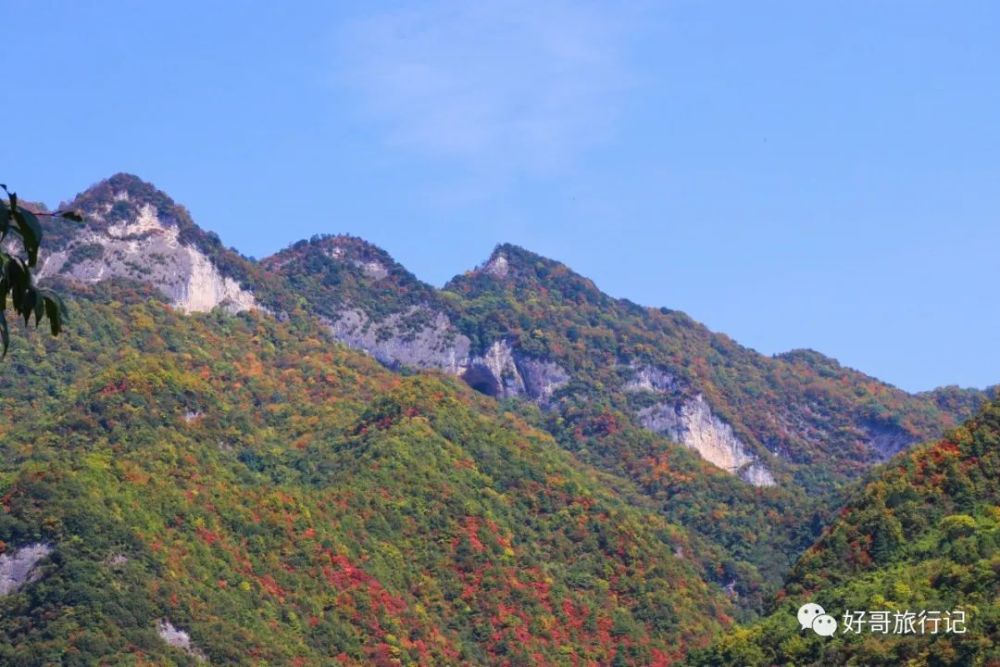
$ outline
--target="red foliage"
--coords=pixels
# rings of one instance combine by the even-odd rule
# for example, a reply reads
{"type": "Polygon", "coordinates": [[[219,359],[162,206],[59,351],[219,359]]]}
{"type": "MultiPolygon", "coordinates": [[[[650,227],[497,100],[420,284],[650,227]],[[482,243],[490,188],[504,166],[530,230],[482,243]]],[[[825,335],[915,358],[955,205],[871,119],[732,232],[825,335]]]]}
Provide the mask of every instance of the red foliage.
{"type": "Polygon", "coordinates": [[[203,527],[198,527],[196,531],[200,539],[206,544],[211,545],[217,542],[221,539],[219,535],[208,529],[203,527]]]}
{"type": "Polygon", "coordinates": [[[478,533],[480,525],[478,517],[467,516],[464,525],[466,536],[469,541],[472,548],[478,553],[482,553],[486,550],[479,538],[478,533]]]}
{"type": "Polygon", "coordinates": [[[123,379],[116,383],[112,382],[99,390],[98,394],[102,396],[125,392],[128,388],[127,380],[123,379]]]}
{"type": "Polygon", "coordinates": [[[272,595],[273,595],[283,601],[287,593],[277,583],[270,575],[264,575],[257,578],[257,579],[263,589],[272,595]]]}

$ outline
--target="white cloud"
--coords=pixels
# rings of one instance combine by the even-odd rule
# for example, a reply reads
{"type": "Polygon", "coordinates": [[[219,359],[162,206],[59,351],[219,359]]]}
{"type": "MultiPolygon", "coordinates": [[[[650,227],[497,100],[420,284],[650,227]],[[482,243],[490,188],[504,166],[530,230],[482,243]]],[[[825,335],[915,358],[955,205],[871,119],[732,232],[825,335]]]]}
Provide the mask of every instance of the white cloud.
{"type": "Polygon", "coordinates": [[[492,2],[429,3],[370,16],[349,26],[341,39],[338,79],[359,94],[361,110],[383,131],[390,146],[452,161],[492,179],[557,169],[589,148],[610,138],[630,81],[623,54],[625,19],[607,7],[582,3],[505,0],[492,2]]]}

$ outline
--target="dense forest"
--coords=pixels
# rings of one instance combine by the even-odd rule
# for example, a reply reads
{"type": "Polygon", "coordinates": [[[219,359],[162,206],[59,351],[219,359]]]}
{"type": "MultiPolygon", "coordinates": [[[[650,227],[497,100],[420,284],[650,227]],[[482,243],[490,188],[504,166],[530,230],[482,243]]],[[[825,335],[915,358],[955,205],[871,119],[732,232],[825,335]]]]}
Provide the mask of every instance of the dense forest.
{"type": "Polygon", "coordinates": [[[773,613],[758,623],[727,634],[710,650],[696,651],[689,662],[693,665],[822,665],[839,664],[890,665],[1000,665],[1000,401],[994,401],[976,417],[937,442],[908,451],[875,470],[838,513],[838,517],[799,561],[784,588],[778,594],[773,613]],[[885,632],[858,632],[845,629],[843,613],[868,610],[879,611],[948,614],[957,610],[964,614],[964,632],[946,632],[945,621],[916,627],[916,633],[895,632],[895,624],[885,632]],[[816,602],[839,616],[841,627],[830,639],[799,628],[795,613],[803,602],[816,602]]]}
{"type": "Polygon", "coordinates": [[[741,619],[762,611],[766,598],[777,590],[794,561],[817,536],[849,484],[888,453],[870,445],[884,434],[901,445],[931,438],[975,413],[984,394],[952,388],[915,396],[840,365],[819,353],[803,351],[767,358],[707,329],[682,312],[644,307],[605,295],[589,280],[561,264],[512,245],[500,245],[483,266],[452,279],[440,292],[422,283],[381,250],[355,237],[321,237],[298,243],[263,263],[303,296],[303,309],[329,321],[349,305],[367,311],[373,326],[390,321],[395,328],[382,335],[415,336],[433,312],[445,313],[479,353],[498,340],[509,341],[523,358],[556,362],[571,378],[541,409],[527,401],[512,402],[510,407],[547,432],[580,460],[632,483],[671,520],[689,527],[717,549],[705,566],[717,583],[733,590],[741,619]],[[660,395],[628,389],[637,367],[652,368],[671,376],[670,401],[682,401],[700,393],[746,445],[773,471],[781,483],[769,488],[755,488],[703,461],[696,453],[645,427],[635,416],[664,398],[660,395]],[[361,267],[374,260],[386,267],[386,276],[367,276],[361,267]],[[411,313],[393,323],[392,314],[411,313]],[[502,272],[492,270],[502,260],[502,272]]]}
{"type": "Polygon", "coordinates": [[[199,654],[222,664],[329,664],[422,664],[497,663],[667,664],[732,623],[732,602],[701,576],[697,540],[652,509],[627,502],[599,472],[574,460],[545,433],[458,382],[441,376],[399,377],[356,352],[329,345],[318,330],[297,329],[257,315],[181,315],[139,285],[78,296],[72,330],[53,340],[25,330],[4,367],[0,539],[6,552],[34,542],[52,546],[39,581],[0,599],[0,661],[9,665],[90,664],[132,660],[138,664],[189,664],[198,659],[159,640],[155,628],[163,618],[188,633],[199,654]]]}

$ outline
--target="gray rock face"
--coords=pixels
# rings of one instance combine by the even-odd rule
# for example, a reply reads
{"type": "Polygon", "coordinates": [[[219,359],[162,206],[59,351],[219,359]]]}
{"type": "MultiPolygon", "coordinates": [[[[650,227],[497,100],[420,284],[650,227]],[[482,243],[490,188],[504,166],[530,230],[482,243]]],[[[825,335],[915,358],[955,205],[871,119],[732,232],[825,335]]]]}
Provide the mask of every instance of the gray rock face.
{"type": "MultiPolygon", "coordinates": [[[[389,274],[388,268],[383,264],[376,260],[372,260],[364,261],[356,259],[350,261],[355,267],[360,268],[365,275],[377,281],[386,278],[389,274]]],[[[344,259],[347,253],[343,247],[335,244],[329,250],[324,253],[332,259],[339,260],[344,259]]]]}
{"type": "Polygon", "coordinates": [[[648,367],[632,366],[632,377],[625,384],[625,390],[632,392],[651,392],[668,398],[638,411],[636,416],[644,427],[695,450],[707,461],[755,486],[771,486],[775,484],[773,476],[766,467],[733,432],[732,427],[715,415],[701,393],[691,397],[684,395],[684,383],[674,376],[661,369],[648,367]]]}
{"type": "Polygon", "coordinates": [[[738,474],[745,481],[757,487],[767,487],[774,486],[776,483],[771,473],[763,463],[755,462],[743,468],[738,474]]]}
{"type": "Polygon", "coordinates": [[[868,446],[883,459],[887,459],[913,444],[915,440],[912,436],[900,430],[887,426],[875,424],[868,424],[864,427],[868,437],[868,446]]]}
{"type": "MultiPolygon", "coordinates": [[[[153,284],[179,309],[185,312],[205,312],[219,306],[233,313],[258,308],[255,297],[232,279],[221,274],[209,258],[196,247],[180,243],[178,227],[161,222],[153,205],[147,204],[140,208],[137,218],[106,226],[102,231],[91,226],[84,228],[64,248],[43,257],[37,276],[39,280],[58,275],[80,283],[95,283],[115,277],[131,278],[153,284]]],[[[100,220],[100,213],[92,214],[100,220]]]]}
{"type": "Polygon", "coordinates": [[[555,362],[520,356],[505,339],[493,343],[484,355],[470,359],[462,376],[469,384],[491,395],[505,398],[510,397],[526,397],[542,405],[548,405],[555,391],[567,384],[570,378],[569,374],[555,362]],[[486,371],[495,384],[495,391],[484,390],[475,384],[475,377],[483,378],[482,371],[486,371]]]}
{"type": "Polygon", "coordinates": [[[645,391],[657,393],[664,393],[680,391],[683,387],[683,383],[673,375],[661,369],[650,366],[639,366],[634,364],[628,368],[631,372],[631,377],[624,386],[626,392],[640,392],[645,391]]]}
{"type": "Polygon", "coordinates": [[[125,555],[120,553],[116,553],[109,557],[105,562],[108,565],[112,567],[120,567],[128,563],[130,559],[125,555]]]}
{"type": "Polygon", "coordinates": [[[502,254],[497,254],[494,258],[485,265],[482,269],[485,273],[496,277],[503,278],[507,276],[509,272],[509,260],[502,254]]]}
{"type": "Polygon", "coordinates": [[[436,313],[423,306],[415,306],[403,313],[393,313],[378,323],[374,322],[360,309],[346,309],[336,321],[323,319],[332,337],[353,348],[364,351],[386,365],[392,367],[404,366],[415,369],[436,369],[452,375],[459,375],[467,368],[470,348],[470,340],[456,331],[443,313],[436,313]]]}
{"type": "Polygon", "coordinates": [[[495,341],[482,355],[471,355],[471,340],[456,330],[444,313],[434,311],[425,306],[413,306],[405,312],[392,314],[376,322],[358,308],[345,309],[336,320],[323,319],[331,336],[353,348],[364,351],[389,367],[407,367],[413,369],[432,369],[463,378],[467,383],[481,393],[500,398],[522,396],[546,405],[555,391],[569,381],[569,374],[555,363],[519,356],[506,340],[495,341]]]}
{"type": "Polygon", "coordinates": [[[462,376],[470,385],[484,393],[503,398],[527,395],[527,390],[524,380],[515,361],[512,349],[507,341],[498,341],[493,343],[484,355],[469,359],[462,376]]]}
{"type": "Polygon", "coordinates": [[[180,649],[200,662],[206,661],[207,659],[204,653],[194,646],[188,633],[175,627],[168,619],[161,619],[157,624],[157,631],[160,637],[169,645],[180,649]]]}
{"type": "Polygon", "coordinates": [[[0,595],[8,595],[19,590],[25,585],[37,579],[39,575],[37,564],[52,552],[51,546],[43,543],[33,543],[20,548],[10,554],[0,555],[0,595]]]}
{"type": "Polygon", "coordinates": [[[548,405],[555,391],[566,385],[570,379],[569,373],[557,364],[553,362],[530,358],[525,358],[520,361],[520,366],[527,394],[542,405],[548,405]]]}

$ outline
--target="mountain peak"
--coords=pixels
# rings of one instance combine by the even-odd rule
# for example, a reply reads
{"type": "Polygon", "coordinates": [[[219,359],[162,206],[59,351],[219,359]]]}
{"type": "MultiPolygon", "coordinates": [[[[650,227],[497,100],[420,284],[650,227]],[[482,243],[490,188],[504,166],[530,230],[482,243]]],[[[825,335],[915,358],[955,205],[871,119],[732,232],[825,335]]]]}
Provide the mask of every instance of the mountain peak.
{"type": "Polygon", "coordinates": [[[118,173],[91,186],[76,196],[68,206],[83,213],[89,226],[105,230],[115,226],[128,227],[138,222],[147,221],[153,215],[166,226],[186,228],[196,227],[187,210],[154,185],[132,174],[118,173]]]}
{"type": "Polygon", "coordinates": [[[496,246],[490,255],[488,260],[473,270],[473,273],[484,273],[495,277],[504,278],[510,275],[529,275],[541,272],[547,273],[556,269],[570,270],[556,260],[550,259],[511,243],[501,243],[496,246]]]}
{"type": "Polygon", "coordinates": [[[603,295],[591,280],[575,272],[562,263],[509,243],[504,243],[495,247],[488,260],[474,269],[454,278],[445,286],[446,290],[472,295],[487,292],[510,289],[520,292],[534,292],[542,290],[551,293],[559,293],[567,297],[587,294],[588,298],[601,299],[603,295]]]}
{"type": "Polygon", "coordinates": [[[510,266],[506,254],[502,251],[500,245],[491,255],[489,259],[477,270],[499,278],[504,278],[508,275],[510,266]]]}
{"type": "Polygon", "coordinates": [[[318,235],[301,240],[271,256],[263,260],[263,265],[272,270],[279,270],[295,260],[298,264],[311,263],[318,269],[318,262],[326,262],[327,270],[352,271],[360,273],[362,277],[377,282],[393,276],[407,281],[416,279],[397,262],[383,249],[361,238],[346,234],[318,235]]]}
{"type": "Polygon", "coordinates": [[[280,276],[296,289],[313,295],[317,302],[314,306],[319,315],[334,319],[347,307],[381,313],[391,311],[401,306],[437,301],[437,295],[433,289],[420,281],[383,249],[358,237],[343,234],[339,235],[319,235],[300,241],[261,261],[264,268],[280,276]]]}
{"type": "Polygon", "coordinates": [[[81,192],[65,207],[80,211],[84,217],[84,226],[54,220],[47,231],[47,253],[38,274],[39,279],[58,276],[75,283],[90,284],[114,278],[130,279],[154,285],[177,307],[185,312],[206,311],[220,305],[231,311],[247,310],[258,306],[246,285],[251,269],[248,262],[233,251],[224,249],[217,236],[198,227],[186,209],[153,185],[132,174],[118,173],[81,192]]]}
{"type": "Polygon", "coordinates": [[[151,183],[134,174],[126,172],[118,172],[104,181],[116,189],[127,189],[144,188],[154,192],[158,189],[151,183]]]}

